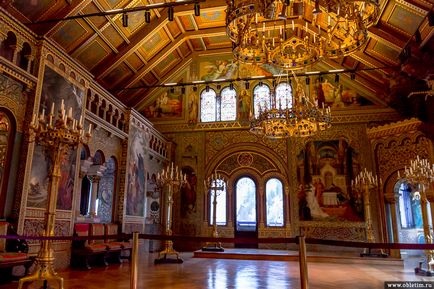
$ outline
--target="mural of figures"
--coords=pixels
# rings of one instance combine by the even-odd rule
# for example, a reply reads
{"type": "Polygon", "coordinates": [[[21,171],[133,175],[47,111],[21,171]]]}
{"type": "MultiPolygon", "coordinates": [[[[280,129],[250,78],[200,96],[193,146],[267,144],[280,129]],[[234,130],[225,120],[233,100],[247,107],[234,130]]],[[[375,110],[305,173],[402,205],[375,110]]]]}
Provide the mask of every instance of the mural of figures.
{"type": "Polygon", "coordinates": [[[299,214],[300,220],[346,221],[363,221],[363,206],[360,205],[362,201],[362,195],[358,192],[352,191],[350,184],[359,171],[358,154],[350,147],[345,139],[342,138],[338,140],[326,141],[312,141],[307,143],[305,149],[298,154],[297,173],[300,185],[298,193],[299,205],[299,214]]]}
{"type": "Polygon", "coordinates": [[[183,167],[182,170],[182,174],[185,174],[187,182],[181,188],[181,216],[184,217],[192,213],[196,212],[196,193],[197,177],[195,171],[190,167],[183,167]]]}
{"type": "Polygon", "coordinates": [[[146,183],[145,174],[145,169],[144,159],[146,154],[145,150],[146,146],[146,140],[144,134],[137,128],[131,125],[130,133],[131,137],[129,147],[128,169],[127,180],[128,185],[127,189],[126,212],[127,215],[136,216],[144,216],[145,200],[145,187],[146,183]]]}
{"type": "Polygon", "coordinates": [[[241,120],[248,120],[250,115],[251,99],[252,101],[251,96],[248,90],[244,89],[242,89],[240,93],[239,100],[238,99],[239,105],[238,110],[239,116],[237,117],[241,120]]]}
{"type": "Polygon", "coordinates": [[[97,214],[100,218],[102,223],[108,223],[112,222],[112,212],[114,197],[116,170],[116,162],[113,158],[109,158],[105,165],[106,169],[104,173],[99,182],[98,191],[98,209],[97,214]]]}
{"type": "MultiPolygon", "coordinates": [[[[54,101],[56,109],[59,109],[63,98],[66,109],[72,108],[74,118],[79,120],[81,113],[81,109],[83,106],[83,91],[76,86],[64,79],[61,75],[57,73],[49,67],[45,67],[40,106],[40,114],[44,108],[46,113],[50,112],[51,105],[54,101]]],[[[48,176],[48,170],[52,164],[48,152],[42,147],[35,145],[35,149],[33,157],[30,181],[30,189],[28,193],[28,206],[41,208],[45,207],[47,200],[48,176]]],[[[76,162],[76,152],[72,149],[65,157],[61,164],[61,178],[59,182],[59,187],[57,205],[57,209],[72,210],[72,201],[76,162]]]]}
{"type": "Polygon", "coordinates": [[[198,122],[198,93],[194,91],[192,91],[191,95],[190,93],[188,108],[189,113],[188,116],[188,122],[193,124],[198,122]]]}
{"type": "Polygon", "coordinates": [[[179,89],[172,90],[168,90],[159,95],[153,103],[145,108],[144,113],[147,118],[174,118],[182,116],[182,106],[184,95],[179,87],[179,89]]]}
{"type": "Polygon", "coordinates": [[[156,224],[160,223],[160,187],[159,189],[157,185],[156,174],[152,174],[150,178],[148,173],[147,185],[147,189],[146,196],[148,200],[147,201],[147,207],[148,205],[146,212],[147,212],[146,219],[146,224],[156,224]]]}

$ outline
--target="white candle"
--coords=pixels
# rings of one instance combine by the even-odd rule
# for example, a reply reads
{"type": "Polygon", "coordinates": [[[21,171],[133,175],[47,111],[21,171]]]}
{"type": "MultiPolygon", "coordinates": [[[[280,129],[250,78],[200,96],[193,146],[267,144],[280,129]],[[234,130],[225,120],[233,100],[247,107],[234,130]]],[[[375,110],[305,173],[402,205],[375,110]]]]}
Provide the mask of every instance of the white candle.
{"type": "Polygon", "coordinates": [[[80,115],[79,124],[80,127],[82,127],[83,123],[83,117],[84,116],[80,115]]]}
{"type": "Polygon", "coordinates": [[[51,108],[50,114],[53,115],[54,115],[54,109],[55,105],[53,101],[51,108]]]}
{"type": "Polygon", "coordinates": [[[64,99],[62,99],[61,102],[61,110],[64,111],[64,99]]]}
{"type": "Polygon", "coordinates": [[[92,124],[89,124],[88,134],[91,134],[92,124]]]}
{"type": "Polygon", "coordinates": [[[292,22],[292,29],[295,30],[295,24],[293,19],[292,22]]]}
{"type": "Polygon", "coordinates": [[[68,113],[68,117],[71,118],[72,118],[72,107],[70,107],[68,113]]]}

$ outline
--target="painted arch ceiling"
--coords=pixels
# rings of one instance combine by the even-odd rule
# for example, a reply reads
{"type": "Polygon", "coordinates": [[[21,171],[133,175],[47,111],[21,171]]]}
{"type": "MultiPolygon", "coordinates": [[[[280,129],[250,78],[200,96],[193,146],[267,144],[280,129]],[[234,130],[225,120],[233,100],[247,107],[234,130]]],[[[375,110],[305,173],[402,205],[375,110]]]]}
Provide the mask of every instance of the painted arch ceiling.
{"type": "MultiPolygon", "coordinates": [[[[151,22],[147,24],[144,20],[143,12],[129,13],[129,27],[123,27],[120,15],[90,17],[47,24],[29,25],[32,30],[53,40],[69,54],[89,70],[100,84],[126,104],[140,111],[156,89],[148,88],[121,90],[117,89],[159,84],[171,80],[175,71],[182,70],[184,65],[196,57],[204,55],[227,55],[231,53],[231,42],[226,35],[225,20],[226,0],[209,0],[201,3],[201,17],[194,16],[193,5],[175,6],[175,19],[171,23],[167,19],[167,9],[152,10],[151,22]]],[[[390,66],[401,66],[397,71],[382,69],[357,72],[356,80],[345,82],[353,89],[360,92],[369,101],[380,106],[390,105],[408,116],[415,115],[434,124],[434,97],[427,93],[408,98],[409,92],[431,90],[429,79],[434,79],[434,51],[433,28],[429,24],[427,16],[430,10],[434,10],[434,0],[379,0],[381,11],[377,24],[369,28],[369,40],[361,50],[347,57],[319,63],[308,69],[316,70],[345,69],[360,69],[390,66]],[[411,57],[402,62],[399,57],[406,45],[411,48],[411,57]],[[414,35],[419,26],[420,39],[415,39],[414,35]]],[[[106,11],[112,9],[133,7],[162,2],[164,0],[69,0],[17,0],[13,1],[0,1],[0,5],[23,24],[55,18],[106,11]]],[[[349,74],[342,77],[349,80],[349,74]]]]}

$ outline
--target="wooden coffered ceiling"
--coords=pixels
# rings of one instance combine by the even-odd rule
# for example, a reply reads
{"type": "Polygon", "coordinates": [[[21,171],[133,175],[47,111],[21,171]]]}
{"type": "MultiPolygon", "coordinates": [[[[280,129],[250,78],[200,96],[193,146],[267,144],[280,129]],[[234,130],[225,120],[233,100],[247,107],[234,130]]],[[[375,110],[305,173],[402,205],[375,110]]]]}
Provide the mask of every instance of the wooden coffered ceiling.
{"type": "MultiPolygon", "coordinates": [[[[85,0],[81,1],[51,0],[17,0],[15,1],[2,1],[2,6],[11,14],[38,34],[52,39],[70,55],[88,69],[95,77],[97,81],[127,105],[140,109],[153,90],[149,88],[122,90],[117,89],[150,86],[166,82],[177,72],[199,55],[210,54],[214,55],[231,53],[231,42],[226,35],[225,20],[226,0],[209,0],[200,3],[201,13],[200,17],[194,16],[193,5],[176,6],[174,21],[168,21],[166,8],[152,11],[151,23],[145,23],[144,12],[129,13],[129,27],[123,27],[121,15],[99,16],[44,24],[30,25],[28,23],[57,18],[105,11],[113,9],[134,7],[163,2],[163,0],[85,0]]],[[[403,108],[403,114],[411,101],[407,97],[411,91],[428,89],[426,82],[420,79],[434,78],[433,43],[433,28],[429,23],[427,15],[433,8],[434,0],[379,0],[381,11],[380,18],[376,24],[369,29],[369,40],[362,50],[344,58],[324,61],[308,69],[322,70],[343,68],[359,70],[369,68],[392,66],[401,66],[399,70],[382,69],[357,72],[357,79],[346,83],[358,91],[375,104],[382,105],[390,105],[398,109],[403,108]],[[406,46],[411,50],[411,56],[405,59],[399,58],[406,46]],[[420,33],[420,40],[414,37],[417,29],[420,33]],[[407,81],[401,82],[402,76],[407,81]]],[[[433,118],[427,111],[424,117],[433,118]]]]}

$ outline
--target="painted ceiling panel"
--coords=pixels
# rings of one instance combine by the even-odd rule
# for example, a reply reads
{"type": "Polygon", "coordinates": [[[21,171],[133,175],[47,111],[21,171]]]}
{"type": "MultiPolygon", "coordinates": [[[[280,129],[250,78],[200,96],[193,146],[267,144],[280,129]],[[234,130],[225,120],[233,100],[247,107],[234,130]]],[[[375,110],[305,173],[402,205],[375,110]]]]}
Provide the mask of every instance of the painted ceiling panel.
{"type": "Polygon", "coordinates": [[[30,20],[35,21],[41,17],[45,13],[50,12],[48,11],[57,8],[55,7],[59,8],[59,1],[64,3],[60,3],[62,7],[63,6],[67,5],[66,1],[52,0],[41,0],[37,1],[33,0],[22,0],[18,1],[13,1],[13,6],[30,20]]]}
{"type": "Polygon", "coordinates": [[[183,57],[189,56],[188,55],[192,52],[190,48],[187,43],[188,42],[183,42],[179,47],[180,52],[181,52],[183,57]]]}
{"type": "Polygon", "coordinates": [[[117,48],[122,44],[124,43],[124,40],[118,32],[112,27],[114,26],[109,26],[103,30],[102,33],[111,43],[111,44],[117,48]]]}
{"type": "Polygon", "coordinates": [[[141,68],[142,68],[145,63],[142,61],[136,53],[132,53],[127,59],[127,62],[137,71],[141,68]]]}
{"type": "Polygon", "coordinates": [[[190,39],[190,43],[191,43],[194,50],[195,51],[203,51],[204,49],[204,48],[200,39],[190,39]]]}
{"type": "Polygon", "coordinates": [[[104,0],[104,2],[105,2],[112,8],[117,8],[120,3],[124,1],[120,0],[104,0]]]}
{"type": "Polygon", "coordinates": [[[110,53],[110,48],[99,38],[97,38],[94,40],[81,51],[78,53],[77,58],[80,62],[90,70],[96,65],[104,58],[110,53]]]}
{"type": "Polygon", "coordinates": [[[220,26],[225,26],[226,22],[226,14],[222,11],[215,11],[211,12],[206,12],[202,13],[199,17],[196,16],[194,17],[197,24],[200,29],[209,28],[220,26]]]}
{"type": "Polygon", "coordinates": [[[223,48],[230,47],[232,46],[231,42],[228,38],[227,36],[218,36],[214,37],[205,37],[203,38],[204,42],[205,43],[207,48],[223,48]]]}
{"type": "Polygon", "coordinates": [[[141,48],[142,48],[142,54],[146,60],[147,62],[162,49],[168,44],[171,42],[166,32],[162,29],[161,29],[148,38],[144,43],[141,48]]]}
{"type": "Polygon", "coordinates": [[[72,20],[64,23],[64,24],[52,37],[55,41],[63,47],[69,52],[75,49],[79,45],[92,35],[94,31],[85,21],[81,20],[72,20]]]}
{"type": "Polygon", "coordinates": [[[400,6],[401,5],[395,5],[390,16],[388,23],[406,32],[411,35],[413,35],[423,18],[424,17],[422,17],[411,12],[408,8],[400,6]]]}
{"type": "Polygon", "coordinates": [[[398,63],[398,58],[400,51],[398,51],[392,48],[392,47],[378,41],[377,40],[374,46],[373,45],[372,51],[376,52],[380,57],[384,57],[387,60],[398,63]]]}
{"type": "Polygon", "coordinates": [[[187,31],[194,31],[195,29],[195,24],[194,26],[193,20],[191,16],[187,15],[188,16],[180,16],[179,18],[184,30],[187,31]]]}
{"type": "Polygon", "coordinates": [[[144,85],[152,85],[157,83],[158,81],[158,80],[153,73],[149,72],[151,73],[148,73],[144,76],[142,80],[144,85]]]}
{"type": "Polygon", "coordinates": [[[343,66],[344,66],[348,68],[352,69],[356,68],[357,63],[358,63],[354,58],[350,57],[344,57],[343,64],[342,62],[343,66]]]}
{"type": "Polygon", "coordinates": [[[119,65],[114,69],[104,78],[104,82],[108,84],[112,88],[117,86],[120,82],[128,77],[132,77],[133,73],[129,67],[124,63],[122,63],[119,65]]]}
{"type": "Polygon", "coordinates": [[[143,11],[136,11],[138,12],[134,12],[128,13],[128,27],[123,27],[122,24],[122,17],[117,17],[116,21],[115,22],[117,26],[123,30],[128,37],[132,35],[137,32],[140,28],[146,25],[146,24],[143,11]]]}
{"type": "MultiPolygon", "coordinates": [[[[88,20],[94,24],[97,28],[101,28],[106,22],[107,24],[107,20],[105,17],[101,16],[94,16],[96,17],[91,17],[87,18],[88,20]]],[[[84,8],[82,12],[84,13],[82,14],[98,13],[102,11],[92,2],[84,8]]]]}
{"type": "Polygon", "coordinates": [[[170,32],[174,39],[175,38],[177,37],[182,33],[176,21],[172,21],[167,24],[167,26],[170,32]]]}
{"type": "Polygon", "coordinates": [[[182,59],[179,54],[175,51],[174,52],[170,54],[161,61],[154,69],[160,78],[166,74],[168,72],[175,66],[182,61],[182,59]]]}

